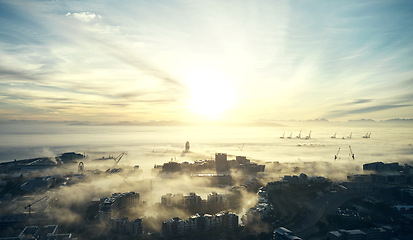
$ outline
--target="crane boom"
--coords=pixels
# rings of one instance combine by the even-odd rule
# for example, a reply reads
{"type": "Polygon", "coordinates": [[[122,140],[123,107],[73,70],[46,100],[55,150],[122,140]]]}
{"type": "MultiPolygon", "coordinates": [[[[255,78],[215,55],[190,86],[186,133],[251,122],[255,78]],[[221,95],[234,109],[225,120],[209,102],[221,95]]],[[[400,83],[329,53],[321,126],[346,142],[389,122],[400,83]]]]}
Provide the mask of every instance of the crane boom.
{"type": "Polygon", "coordinates": [[[308,134],[305,138],[306,140],[311,139],[311,133],[312,131],[310,129],[309,136],[308,134]]]}
{"type": "Polygon", "coordinates": [[[31,203],[24,207],[26,210],[28,207],[29,213],[29,217],[31,214],[31,206],[44,199],[48,197],[49,196],[45,196],[31,203]]]}
{"type": "Polygon", "coordinates": [[[340,148],[338,148],[337,154],[335,156],[335,161],[339,156],[340,148]]]}
{"type": "Polygon", "coordinates": [[[350,154],[353,160],[355,159],[354,155],[352,151],[351,146],[349,146],[350,152],[350,154]]]}
{"type": "Polygon", "coordinates": [[[115,163],[116,166],[120,161],[122,158],[126,153],[122,152],[124,153],[122,153],[117,157],[114,159],[115,163]]]}

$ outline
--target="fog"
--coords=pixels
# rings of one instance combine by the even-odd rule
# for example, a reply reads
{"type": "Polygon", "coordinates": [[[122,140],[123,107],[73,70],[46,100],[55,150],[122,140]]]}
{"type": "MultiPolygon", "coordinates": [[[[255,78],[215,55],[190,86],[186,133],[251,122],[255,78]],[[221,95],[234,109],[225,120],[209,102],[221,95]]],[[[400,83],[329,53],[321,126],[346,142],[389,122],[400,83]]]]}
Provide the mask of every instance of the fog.
{"type": "Polygon", "coordinates": [[[91,158],[114,155],[124,152],[129,153],[121,162],[128,161],[133,165],[138,164],[142,167],[152,168],[154,164],[160,164],[174,158],[179,162],[213,158],[215,152],[223,152],[232,155],[243,155],[253,160],[266,162],[271,161],[289,162],[304,161],[332,161],[339,147],[341,148],[339,161],[347,161],[350,145],[355,155],[355,160],[361,163],[375,161],[390,162],[394,161],[403,162],[409,161],[413,155],[413,125],[400,126],[381,123],[371,123],[367,125],[322,123],[289,122],[277,127],[204,127],[197,126],[183,127],[153,126],[93,126],[50,124],[22,124],[0,123],[0,161],[8,161],[27,158],[56,156],[64,152],[72,151],[86,154],[91,158]],[[191,143],[191,154],[181,155],[186,141],[191,143]],[[312,132],[309,140],[294,138],[301,132],[303,138],[312,132]],[[279,139],[284,134],[286,138],[292,133],[292,139],[279,139]],[[367,132],[371,132],[371,138],[362,138],[367,132]],[[352,133],[352,139],[345,138],[352,133]],[[331,138],[336,132],[336,139],[331,138]]]}
{"type": "MultiPolygon", "coordinates": [[[[275,181],[286,175],[305,173],[309,176],[324,176],[337,181],[345,180],[348,174],[362,173],[362,167],[364,163],[380,161],[412,164],[413,154],[413,128],[409,126],[402,127],[385,124],[378,124],[367,126],[344,124],[337,125],[329,124],[322,125],[295,122],[288,125],[273,127],[189,127],[99,126],[77,126],[57,124],[36,124],[31,126],[18,124],[2,125],[0,144],[0,161],[40,157],[53,157],[65,152],[75,152],[87,154],[88,158],[83,161],[85,166],[85,178],[71,184],[50,190],[48,201],[52,207],[48,211],[51,217],[62,223],[81,224],[81,216],[91,204],[92,199],[107,197],[116,192],[140,192],[142,205],[128,212],[130,219],[145,217],[145,226],[151,230],[159,230],[161,220],[165,220],[177,216],[184,219],[191,215],[184,209],[169,209],[159,208],[161,196],[167,193],[182,193],[186,195],[193,191],[205,200],[208,193],[215,192],[229,194],[229,187],[210,186],[205,180],[192,178],[187,175],[160,176],[152,170],[155,164],[159,165],[171,160],[179,162],[213,159],[216,152],[227,153],[229,161],[240,155],[260,164],[266,164],[265,172],[260,180],[264,185],[269,181],[275,181]],[[116,166],[112,159],[97,160],[102,157],[117,156],[122,152],[127,153],[116,166]],[[107,169],[116,168],[124,169],[119,173],[106,173],[107,169]],[[190,142],[190,153],[183,153],[186,140],[190,142]],[[371,132],[371,138],[362,138],[367,132],[371,132]],[[303,139],[311,132],[311,139],[303,139]],[[301,130],[301,139],[295,138],[301,130]],[[134,165],[139,165],[139,169],[134,169],[134,165]],[[331,138],[335,133],[337,138],[331,138]],[[291,134],[293,139],[287,139],[291,134]],[[354,155],[354,160],[351,154],[351,149],[354,155]]],[[[231,210],[241,215],[257,202],[256,194],[242,190],[239,205],[231,210]]],[[[77,173],[77,162],[42,172],[34,172],[31,176],[62,175],[77,173]]],[[[233,171],[232,176],[235,182],[241,186],[246,180],[233,171]]]]}

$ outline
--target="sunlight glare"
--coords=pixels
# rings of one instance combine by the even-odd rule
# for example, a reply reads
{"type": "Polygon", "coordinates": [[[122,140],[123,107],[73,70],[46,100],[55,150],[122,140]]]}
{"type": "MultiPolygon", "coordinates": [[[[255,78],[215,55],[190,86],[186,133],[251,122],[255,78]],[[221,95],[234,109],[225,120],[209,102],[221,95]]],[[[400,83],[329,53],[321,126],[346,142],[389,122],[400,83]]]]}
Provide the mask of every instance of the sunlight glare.
{"type": "Polygon", "coordinates": [[[219,119],[224,117],[229,109],[233,106],[233,89],[227,77],[221,73],[209,69],[195,70],[189,76],[188,80],[188,85],[191,92],[191,101],[190,106],[192,111],[209,119],[219,119]]]}

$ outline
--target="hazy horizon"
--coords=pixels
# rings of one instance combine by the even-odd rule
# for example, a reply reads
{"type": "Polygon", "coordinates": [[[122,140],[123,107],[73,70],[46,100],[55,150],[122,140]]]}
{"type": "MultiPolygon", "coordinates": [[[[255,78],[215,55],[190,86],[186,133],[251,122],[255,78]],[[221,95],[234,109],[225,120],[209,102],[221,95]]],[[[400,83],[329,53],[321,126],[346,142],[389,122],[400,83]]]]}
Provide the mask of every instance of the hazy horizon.
{"type": "Polygon", "coordinates": [[[334,156],[340,147],[342,156],[339,161],[351,162],[349,155],[349,146],[351,146],[356,157],[356,162],[360,167],[363,163],[376,161],[405,163],[413,161],[413,154],[412,150],[413,138],[412,132],[413,128],[410,124],[403,127],[398,124],[357,125],[359,124],[331,125],[310,123],[294,122],[287,126],[224,126],[220,127],[214,126],[205,127],[193,126],[101,126],[54,124],[16,124],[2,125],[0,132],[2,137],[0,141],[0,161],[41,157],[53,157],[65,152],[76,152],[88,154],[91,159],[128,152],[124,159],[126,165],[132,166],[136,164],[141,165],[150,170],[154,164],[161,164],[174,158],[177,162],[213,159],[216,152],[224,152],[232,156],[244,155],[253,160],[264,162],[315,162],[319,161],[334,162],[334,156]],[[191,154],[182,154],[186,140],[191,143],[191,154]],[[363,138],[367,133],[371,133],[371,138],[363,138]],[[311,139],[304,139],[311,131],[311,139]],[[296,138],[301,130],[301,139],[296,138]],[[332,135],[336,135],[336,139],[331,139],[332,135]],[[293,139],[286,139],[291,135],[293,139]],[[284,134],[285,140],[281,138],[284,134]]]}

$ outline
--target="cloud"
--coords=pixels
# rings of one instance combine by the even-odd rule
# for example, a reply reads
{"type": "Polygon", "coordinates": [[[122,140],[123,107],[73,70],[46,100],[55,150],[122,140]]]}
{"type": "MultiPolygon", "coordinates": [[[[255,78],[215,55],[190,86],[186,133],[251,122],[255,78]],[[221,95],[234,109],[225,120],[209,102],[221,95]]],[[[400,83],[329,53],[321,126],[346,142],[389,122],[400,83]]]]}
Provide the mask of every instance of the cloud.
{"type": "MultiPolygon", "coordinates": [[[[392,3],[348,3],[342,0],[331,3],[320,2],[316,4],[298,3],[251,3],[242,6],[233,2],[184,3],[180,2],[160,3],[127,1],[120,5],[115,3],[97,4],[93,2],[66,2],[62,3],[26,2],[14,2],[2,3],[3,23],[0,27],[2,35],[0,42],[0,81],[6,83],[32,83],[30,87],[47,86],[39,96],[53,95],[53,86],[60,95],[76,93],[72,105],[88,107],[94,104],[114,112],[118,106],[123,106],[121,110],[134,107],[137,113],[143,108],[149,111],[148,105],[155,104],[152,111],[157,114],[177,110],[167,118],[180,118],[190,116],[183,103],[189,105],[188,72],[199,66],[222,72],[227,76],[237,96],[237,109],[232,112],[233,118],[247,121],[256,118],[286,119],[297,118],[303,119],[324,117],[326,112],[346,115],[357,114],[357,109],[353,110],[347,105],[369,107],[358,111],[376,112],[388,110],[411,104],[408,94],[411,83],[401,79],[411,79],[412,73],[411,54],[413,47],[408,40],[412,38],[412,27],[406,24],[411,18],[406,9],[392,3]],[[397,96],[406,94],[406,102],[397,96]],[[383,96],[395,96],[391,101],[383,96]],[[335,112],[336,106],[343,111],[335,112]]],[[[27,99],[20,105],[33,106],[27,99]]],[[[396,117],[390,115],[396,111],[388,111],[389,118],[396,117]]]]}
{"type": "Polygon", "coordinates": [[[18,71],[10,69],[6,69],[0,66],[0,81],[3,81],[10,82],[10,80],[22,80],[20,79],[29,80],[34,80],[38,79],[37,77],[22,71],[18,71]]]}
{"type": "Polygon", "coordinates": [[[333,118],[342,117],[355,114],[363,114],[380,111],[391,109],[407,107],[409,107],[413,106],[413,105],[375,105],[377,106],[372,106],[368,107],[355,109],[349,110],[337,110],[329,112],[327,115],[328,118],[333,118]]]}
{"type": "Polygon", "coordinates": [[[372,99],[357,99],[355,100],[351,103],[348,104],[357,104],[368,103],[372,101],[372,99]]]}
{"type": "Polygon", "coordinates": [[[88,12],[83,12],[71,13],[69,12],[65,15],[68,17],[70,17],[79,20],[83,22],[89,22],[95,19],[95,18],[100,19],[102,19],[102,16],[94,13],[88,12]]]}

